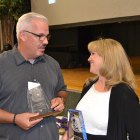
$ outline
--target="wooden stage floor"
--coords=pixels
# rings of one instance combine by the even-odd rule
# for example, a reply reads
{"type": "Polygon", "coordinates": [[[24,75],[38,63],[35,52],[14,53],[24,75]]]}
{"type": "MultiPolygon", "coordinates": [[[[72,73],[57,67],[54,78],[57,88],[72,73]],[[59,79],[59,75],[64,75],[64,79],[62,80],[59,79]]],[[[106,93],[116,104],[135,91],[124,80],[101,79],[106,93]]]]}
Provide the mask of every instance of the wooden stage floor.
{"type": "MultiPolygon", "coordinates": [[[[64,75],[64,80],[67,86],[68,90],[78,91],[80,93],[82,89],[82,87],[86,79],[88,79],[88,78],[93,76],[94,75],[90,73],[88,68],[77,68],[73,69],[62,69],[63,77],[64,75]]],[[[136,80],[138,84],[136,91],[136,92],[138,95],[140,99],[140,72],[137,68],[136,74],[135,72],[136,78],[136,80]]]]}

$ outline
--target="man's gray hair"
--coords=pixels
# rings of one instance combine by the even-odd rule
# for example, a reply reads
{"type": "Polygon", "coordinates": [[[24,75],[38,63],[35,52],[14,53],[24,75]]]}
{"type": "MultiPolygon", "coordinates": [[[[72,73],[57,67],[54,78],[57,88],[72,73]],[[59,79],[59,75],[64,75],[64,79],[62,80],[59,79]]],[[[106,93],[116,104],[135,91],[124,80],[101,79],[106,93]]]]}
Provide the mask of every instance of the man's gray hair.
{"type": "Polygon", "coordinates": [[[43,21],[48,23],[48,19],[44,16],[40,14],[34,12],[31,12],[27,13],[21,16],[18,20],[16,27],[16,34],[18,39],[19,33],[21,31],[26,30],[26,28],[30,26],[32,20],[35,19],[39,19],[43,20],[43,21]]]}

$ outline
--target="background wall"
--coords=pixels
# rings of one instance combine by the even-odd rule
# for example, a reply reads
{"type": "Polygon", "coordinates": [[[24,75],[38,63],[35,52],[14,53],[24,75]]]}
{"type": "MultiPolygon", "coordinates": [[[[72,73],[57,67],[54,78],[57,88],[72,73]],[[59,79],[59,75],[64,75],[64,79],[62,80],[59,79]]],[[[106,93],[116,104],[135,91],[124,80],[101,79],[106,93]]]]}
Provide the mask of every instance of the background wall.
{"type": "Polygon", "coordinates": [[[72,23],[76,23],[81,22],[98,20],[103,19],[107,19],[120,17],[133,16],[140,15],[140,0],[95,0],[56,0],[56,3],[54,4],[49,5],[48,2],[48,0],[31,0],[31,3],[32,11],[41,13],[48,17],[50,26],[51,25],[56,25],[72,23]]]}
{"type": "Polygon", "coordinates": [[[130,57],[140,56],[140,0],[105,0],[107,1],[101,0],[56,0],[56,3],[49,5],[47,0],[31,0],[31,7],[32,11],[40,13],[48,17],[50,26],[50,32],[52,36],[46,49],[46,53],[47,53],[56,59],[60,64],[62,68],[85,67],[89,66],[88,65],[87,59],[89,55],[87,48],[87,44],[91,41],[96,39],[100,37],[108,38],[112,38],[118,40],[122,44],[128,55],[130,57]]]}

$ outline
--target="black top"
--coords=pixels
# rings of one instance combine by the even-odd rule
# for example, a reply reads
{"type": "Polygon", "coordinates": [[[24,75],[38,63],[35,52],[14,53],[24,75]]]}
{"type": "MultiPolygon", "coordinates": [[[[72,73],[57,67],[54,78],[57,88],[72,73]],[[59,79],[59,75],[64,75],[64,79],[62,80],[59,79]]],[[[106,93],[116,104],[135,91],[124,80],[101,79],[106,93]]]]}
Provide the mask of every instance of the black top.
{"type": "MultiPolygon", "coordinates": [[[[107,140],[127,140],[127,136],[129,135],[129,139],[132,140],[140,140],[140,109],[139,100],[137,96],[133,90],[127,85],[123,83],[120,83],[112,88],[110,97],[109,108],[109,116],[107,132],[107,140]]],[[[95,82],[96,81],[90,81],[90,82],[88,85],[84,86],[81,96],[81,98],[84,96],[89,89],[95,82]]],[[[95,139],[93,140],[97,140],[99,139],[95,139]]]]}

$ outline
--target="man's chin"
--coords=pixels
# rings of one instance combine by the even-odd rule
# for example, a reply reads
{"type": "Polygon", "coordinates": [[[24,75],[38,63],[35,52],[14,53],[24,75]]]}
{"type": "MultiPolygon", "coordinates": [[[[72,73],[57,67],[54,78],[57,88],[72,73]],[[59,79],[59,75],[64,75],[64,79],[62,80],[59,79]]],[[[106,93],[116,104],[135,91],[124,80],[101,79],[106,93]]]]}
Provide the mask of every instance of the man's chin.
{"type": "Polygon", "coordinates": [[[38,57],[44,55],[44,51],[40,52],[37,54],[38,57]]]}

